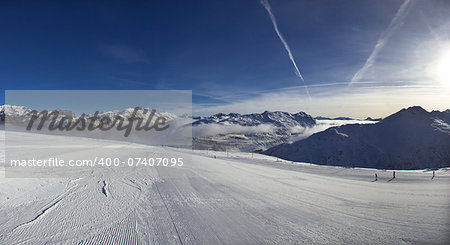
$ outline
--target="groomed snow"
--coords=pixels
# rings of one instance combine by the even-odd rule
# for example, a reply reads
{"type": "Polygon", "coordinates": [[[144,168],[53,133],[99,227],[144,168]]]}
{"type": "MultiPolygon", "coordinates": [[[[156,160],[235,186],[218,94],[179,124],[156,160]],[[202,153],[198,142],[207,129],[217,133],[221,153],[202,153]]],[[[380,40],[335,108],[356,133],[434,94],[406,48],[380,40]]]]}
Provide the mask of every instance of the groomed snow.
{"type": "MultiPolygon", "coordinates": [[[[192,157],[192,161],[181,167],[118,168],[94,168],[87,176],[75,178],[37,179],[24,178],[18,179],[0,177],[0,244],[41,244],[45,243],[94,244],[114,243],[127,244],[291,244],[295,243],[344,244],[401,244],[448,243],[450,235],[450,192],[450,173],[444,169],[436,172],[436,177],[432,180],[430,171],[397,171],[397,179],[391,180],[392,173],[367,169],[354,169],[313,165],[304,163],[293,163],[258,154],[183,150],[142,146],[133,148],[133,154],[163,154],[175,151],[182,156],[192,157]],[[379,175],[379,181],[374,181],[374,173],[379,175]]],[[[42,141],[48,141],[48,137],[54,137],[55,141],[71,143],[81,139],[58,136],[44,136],[42,141]]],[[[96,151],[110,151],[111,147],[99,147],[96,151]]],[[[105,142],[88,139],[81,140],[92,140],[96,145],[105,142]]]]}

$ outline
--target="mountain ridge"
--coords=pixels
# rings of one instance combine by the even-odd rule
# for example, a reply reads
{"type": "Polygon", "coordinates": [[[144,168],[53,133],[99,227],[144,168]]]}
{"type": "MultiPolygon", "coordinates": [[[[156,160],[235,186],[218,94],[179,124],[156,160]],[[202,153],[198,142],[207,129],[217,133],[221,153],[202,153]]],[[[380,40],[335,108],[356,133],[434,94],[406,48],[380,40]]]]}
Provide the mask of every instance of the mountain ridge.
{"type": "Polygon", "coordinates": [[[352,124],[329,128],[324,131],[316,133],[307,138],[292,143],[275,146],[265,151],[265,154],[276,156],[287,160],[308,162],[327,165],[366,167],[386,169],[416,169],[441,167],[450,165],[450,110],[428,112],[418,105],[413,107],[405,108],[389,116],[377,123],[365,125],[352,124]]]}
{"type": "Polygon", "coordinates": [[[255,126],[266,123],[274,124],[274,125],[282,127],[283,126],[301,126],[306,127],[315,125],[316,123],[315,119],[309,115],[304,112],[292,113],[280,111],[269,111],[265,111],[261,113],[242,114],[236,113],[224,114],[226,113],[218,113],[211,116],[205,117],[197,117],[195,122],[193,122],[193,126],[212,123],[221,124],[225,125],[228,124],[237,124],[243,126],[255,126]]]}

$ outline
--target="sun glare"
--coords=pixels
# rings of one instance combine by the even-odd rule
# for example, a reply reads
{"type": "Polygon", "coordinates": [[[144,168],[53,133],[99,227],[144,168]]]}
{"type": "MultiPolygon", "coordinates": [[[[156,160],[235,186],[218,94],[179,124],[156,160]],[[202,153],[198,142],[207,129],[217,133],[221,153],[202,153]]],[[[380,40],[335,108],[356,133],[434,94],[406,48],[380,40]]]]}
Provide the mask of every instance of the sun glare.
{"type": "Polygon", "coordinates": [[[444,83],[446,85],[450,85],[450,50],[446,52],[443,57],[439,64],[438,73],[439,71],[439,78],[443,84],[444,83]]]}

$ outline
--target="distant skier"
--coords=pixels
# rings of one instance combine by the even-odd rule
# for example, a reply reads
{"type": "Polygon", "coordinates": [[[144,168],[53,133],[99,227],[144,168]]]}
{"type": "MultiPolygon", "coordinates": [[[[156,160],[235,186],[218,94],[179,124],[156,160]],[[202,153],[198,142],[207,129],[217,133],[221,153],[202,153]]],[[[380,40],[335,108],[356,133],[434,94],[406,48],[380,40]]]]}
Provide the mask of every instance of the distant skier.
{"type": "Polygon", "coordinates": [[[393,179],[395,179],[396,178],[395,173],[395,171],[393,171],[393,179]]]}
{"type": "Polygon", "coordinates": [[[435,176],[435,171],[433,169],[432,178],[433,180],[435,176]]]}
{"type": "Polygon", "coordinates": [[[377,173],[375,173],[375,181],[379,180],[378,179],[377,173]]]}

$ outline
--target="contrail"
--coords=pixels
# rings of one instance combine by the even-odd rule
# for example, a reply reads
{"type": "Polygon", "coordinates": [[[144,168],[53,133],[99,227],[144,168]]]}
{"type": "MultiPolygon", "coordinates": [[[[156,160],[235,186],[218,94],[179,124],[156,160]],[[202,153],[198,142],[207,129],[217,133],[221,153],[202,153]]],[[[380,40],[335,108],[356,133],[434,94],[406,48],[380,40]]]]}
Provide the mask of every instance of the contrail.
{"type": "MultiPolygon", "coordinates": [[[[293,56],[289,46],[280,32],[277,23],[276,19],[273,13],[270,5],[268,1],[269,0],[260,0],[260,2],[264,7],[267,11],[272,22],[274,29],[287,52],[290,59],[293,65],[295,70],[295,74],[304,82],[303,76],[302,76],[293,56]]],[[[309,91],[307,86],[305,84],[305,88],[308,95],[310,97],[309,91]]]]}
{"type": "Polygon", "coordinates": [[[385,45],[392,35],[395,30],[402,24],[402,21],[407,14],[411,4],[411,0],[405,0],[397,11],[394,17],[391,21],[389,25],[381,34],[372,52],[369,57],[366,61],[364,65],[356,72],[351,80],[348,85],[350,85],[355,82],[360,80],[363,74],[369,69],[373,66],[374,62],[380,51],[385,45]]]}

